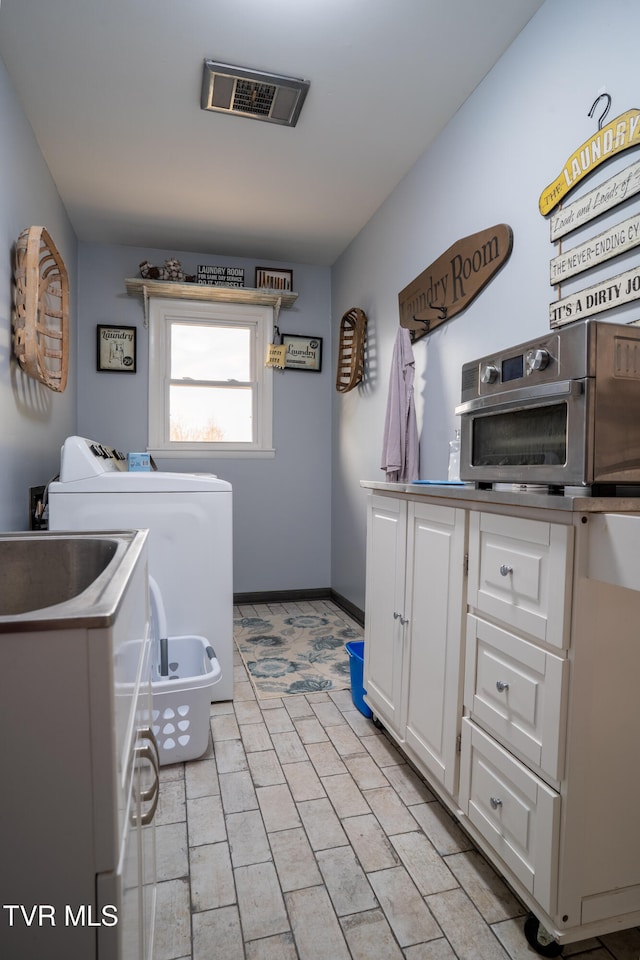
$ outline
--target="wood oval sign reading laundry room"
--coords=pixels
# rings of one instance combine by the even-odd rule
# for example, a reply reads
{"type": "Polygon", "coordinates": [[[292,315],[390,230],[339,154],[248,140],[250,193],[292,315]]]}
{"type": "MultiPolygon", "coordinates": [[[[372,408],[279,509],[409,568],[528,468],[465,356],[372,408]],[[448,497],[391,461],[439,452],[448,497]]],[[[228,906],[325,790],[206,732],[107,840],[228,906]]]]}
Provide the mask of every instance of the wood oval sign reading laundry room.
{"type": "Polygon", "coordinates": [[[507,224],[499,224],[461,239],[452,245],[414,280],[399,293],[400,326],[415,332],[414,339],[418,339],[466,308],[488,283],[509,257],[513,247],[513,232],[507,224]]]}

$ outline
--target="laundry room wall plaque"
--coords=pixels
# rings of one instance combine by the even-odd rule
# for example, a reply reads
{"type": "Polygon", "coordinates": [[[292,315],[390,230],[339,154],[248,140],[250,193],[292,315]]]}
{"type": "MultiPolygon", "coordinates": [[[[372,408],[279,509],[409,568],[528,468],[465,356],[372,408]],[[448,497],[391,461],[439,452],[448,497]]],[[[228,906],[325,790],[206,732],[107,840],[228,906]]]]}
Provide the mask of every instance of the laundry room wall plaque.
{"type": "Polygon", "coordinates": [[[513,244],[513,232],[507,224],[499,224],[458,240],[414,280],[399,293],[400,326],[411,330],[414,341],[419,339],[466,308],[489,282],[510,256],[513,244]]]}
{"type": "Polygon", "coordinates": [[[204,265],[197,265],[197,270],[196,279],[198,284],[239,288],[244,287],[244,269],[235,267],[204,265]]]}
{"type": "Polygon", "coordinates": [[[546,217],[561,201],[570,192],[599,166],[623,151],[640,144],[640,110],[634,108],[617,117],[581,145],[567,160],[557,178],[543,190],[539,200],[539,207],[541,214],[546,217]]]}
{"type": "Polygon", "coordinates": [[[599,131],[582,144],[567,160],[559,177],[543,191],[539,199],[539,210],[545,215],[560,207],[550,219],[550,238],[557,248],[557,255],[550,260],[549,283],[556,287],[557,299],[549,305],[549,321],[552,328],[607,311],[640,299],[640,266],[626,262],[627,269],[578,290],[571,284],[570,293],[563,296],[562,284],[640,247],[640,208],[637,200],[629,206],[629,202],[640,193],[640,162],[636,161],[564,207],[560,206],[562,199],[601,165],[622,151],[640,145],[640,110],[630,110],[603,126],[611,101],[609,94],[601,93],[592,105],[589,116],[593,116],[599,101],[606,98],[607,104],[600,118],[599,131]],[[587,225],[602,214],[613,210],[625,201],[627,217],[567,249],[563,249],[562,238],[587,225]]]}

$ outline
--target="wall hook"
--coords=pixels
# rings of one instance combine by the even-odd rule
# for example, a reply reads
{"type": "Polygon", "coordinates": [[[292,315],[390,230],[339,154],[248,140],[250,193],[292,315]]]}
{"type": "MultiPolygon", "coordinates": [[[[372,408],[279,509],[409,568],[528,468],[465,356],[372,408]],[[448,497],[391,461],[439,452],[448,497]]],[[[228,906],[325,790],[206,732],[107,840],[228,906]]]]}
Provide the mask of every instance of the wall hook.
{"type": "Polygon", "coordinates": [[[608,93],[601,93],[593,103],[588,115],[589,117],[593,117],[597,105],[601,99],[606,98],[607,100],[607,104],[598,121],[598,129],[602,129],[603,123],[611,107],[612,99],[608,93]]]}
{"type": "Polygon", "coordinates": [[[440,311],[439,315],[436,319],[442,320],[446,320],[448,313],[447,308],[444,304],[442,305],[429,304],[430,309],[437,310],[435,311],[440,311]]]}
{"type": "Polygon", "coordinates": [[[421,334],[421,336],[430,332],[430,326],[431,320],[418,318],[414,316],[412,320],[416,323],[424,324],[424,330],[421,334]]]}

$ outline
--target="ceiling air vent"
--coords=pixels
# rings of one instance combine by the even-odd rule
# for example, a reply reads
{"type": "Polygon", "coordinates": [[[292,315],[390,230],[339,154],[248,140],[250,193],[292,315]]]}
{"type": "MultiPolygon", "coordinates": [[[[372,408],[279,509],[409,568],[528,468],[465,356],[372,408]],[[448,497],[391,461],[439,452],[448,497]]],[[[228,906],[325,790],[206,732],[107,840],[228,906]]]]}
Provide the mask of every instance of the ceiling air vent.
{"type": "Polygon", "coordinates": [[[232,66],[205,59],[204,64],[201,105],[201,109],[252,118],[282,125],[295,126],[309,86],[309,81],[232,66]]]}

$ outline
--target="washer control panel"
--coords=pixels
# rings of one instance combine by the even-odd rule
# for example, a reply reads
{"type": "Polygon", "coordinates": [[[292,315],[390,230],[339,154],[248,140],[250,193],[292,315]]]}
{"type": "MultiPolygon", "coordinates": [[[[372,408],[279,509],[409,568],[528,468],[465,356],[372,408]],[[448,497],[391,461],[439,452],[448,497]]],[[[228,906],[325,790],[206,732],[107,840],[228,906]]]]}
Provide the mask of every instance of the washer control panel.
{"type": "Polygon", "coordinates": [[[62,447],[61,458],[60,481],[67,482],[82,479],[110,472],[127,470],[127,455],[114,448],[80,436],[67,437],[62,447]]]}

